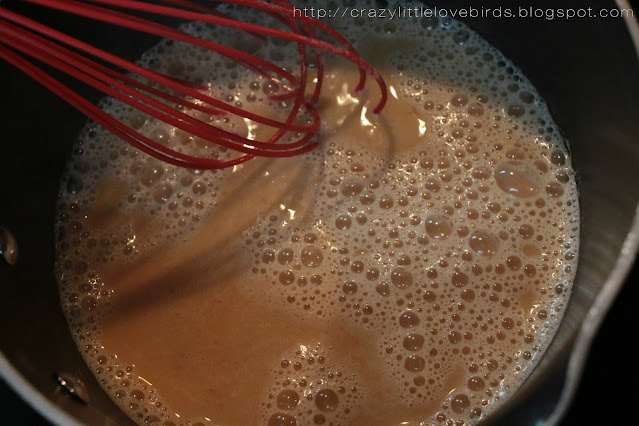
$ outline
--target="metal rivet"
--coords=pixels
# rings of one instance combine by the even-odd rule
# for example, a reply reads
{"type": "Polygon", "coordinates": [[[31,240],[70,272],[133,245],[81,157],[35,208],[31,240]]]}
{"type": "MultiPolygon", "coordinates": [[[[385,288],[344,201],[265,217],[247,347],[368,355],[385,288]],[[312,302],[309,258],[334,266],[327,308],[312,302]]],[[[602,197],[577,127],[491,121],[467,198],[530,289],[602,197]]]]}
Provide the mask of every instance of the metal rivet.
{"type": "Polygon", "coordinates": [[[66,373],[57,373],[55,375],[56,379],[60,386],[72,396],[84,404],[88,404],[90,401],[90,397],[86,387],[84,383],[78,378],[70,374],[66,373]]]}
{"type": "Polygon", "coordinates": [[[13,234],[9,230],[4,227],[0,227],[0,256],[10,265],[15,265],[18,259],[18,247],[17,242],[13,234]]]}

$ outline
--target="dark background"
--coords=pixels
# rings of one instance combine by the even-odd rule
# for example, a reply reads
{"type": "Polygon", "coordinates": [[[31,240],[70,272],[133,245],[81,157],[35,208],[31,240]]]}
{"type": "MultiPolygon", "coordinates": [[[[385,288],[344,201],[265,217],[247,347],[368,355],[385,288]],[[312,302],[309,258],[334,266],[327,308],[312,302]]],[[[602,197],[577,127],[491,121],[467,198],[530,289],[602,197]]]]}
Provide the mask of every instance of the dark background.
{"type": "MultiPolygon", "coordinates": [[[[603,324],[594,342],[585,369],[582,381],[572,405],[561,425],[611,425],[638,424],[633,420],[637,415],[635,410],[639,402],[639,373],[637,369],[637,352],[631,349],[629,334],[636,336],[636,324],[637,308],[635,304],[639,299],[639,293],[637,285],[639,281],[639,264],[635,265],[603,324]]],[[[4,383],[0,382],[0,423],[10,425],[22,425],[45,426],[51,425],[36,413],[8,388],[4,383]]],[[[639,0],[631,0],[635,15],[639,10],[639,0]]]]}

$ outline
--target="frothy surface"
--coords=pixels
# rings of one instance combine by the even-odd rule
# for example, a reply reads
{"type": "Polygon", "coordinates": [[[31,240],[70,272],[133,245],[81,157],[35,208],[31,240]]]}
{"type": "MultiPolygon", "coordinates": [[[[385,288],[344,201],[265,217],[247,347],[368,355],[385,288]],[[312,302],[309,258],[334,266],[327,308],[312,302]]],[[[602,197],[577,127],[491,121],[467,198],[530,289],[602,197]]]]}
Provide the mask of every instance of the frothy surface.
{"type": "MultiPolygon", "coordinates": [[[[214,172],[189,171],[158,163],[124,144],[100,128],[89,125],[80,136],[61,192],[58,228],[58,268],[62,305],[79,348],[105,389],[130,417],[142,424],[373,424],[477,422],[512,394],[543,353],[561,319],[574,275],[578,246],[578,207],[574,176],[563,141],[537,92],[510,62],[465,26],[453,21],[405,21],[408,25],[356,20],[331,22],[390,83],[390,104],[379,117],[368,111],[376,89],[353,96],[357,70],[339,61],[331,61],[319,109],[323,120],[320,149],[300,157],[284,160],[256,159],[236,169],[214,172]]],[[[285,110],[264,107],[264,97],[280,89],[233,64],[176,43],[163,43],[146,53],[142,61],[164,72],[207,81],[216,96],[276,116],[285,110]]],[[[224,158],[232,155],[151,120],[107,99],[102,108],[165,143],[224,158]]],[[[212,39],[234,37],[235,42],[277,62],[293,56],[294,46],[256,42],[251,37],[189,23],[187,30],[212,39]]],[[[219,124],[247,136],[272,131],[248,122],[219,118],[219,124]]]]}

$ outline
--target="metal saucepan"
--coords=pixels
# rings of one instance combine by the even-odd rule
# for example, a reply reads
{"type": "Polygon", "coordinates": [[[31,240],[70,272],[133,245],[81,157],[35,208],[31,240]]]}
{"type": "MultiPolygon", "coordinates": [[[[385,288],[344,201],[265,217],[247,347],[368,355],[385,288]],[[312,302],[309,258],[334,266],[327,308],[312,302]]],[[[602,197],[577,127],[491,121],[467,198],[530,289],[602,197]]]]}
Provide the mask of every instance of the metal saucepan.
{"type": "MultiPolygon", "coordinates": [[[[567,139],[579,178],[582,230],[579,265],[573,292],[563,321],[543,360],[521,388],[487,423],[527,425],[554,424],[566,408],[577,386],[591,341],[630,268],[639,244],[639,65],[638,61],[639,29],[636,19],[528,19],[474,18],[465,21],[514,61],[540,91],[567,139]]],[[[0,93],[4,94],[0,124],[0,223],[15,236],[20,254],[14,266],[0,260],[0,373],[3,379],[35,409],[56,424],[122,425],[131,423],[101,389],[79,355],[59,306],[57,288],[53,275],[53,226],[59,179],[75,136],[86,120],[81,114],[5,63],[0,63],[0,93]],[[61,376],[69,390],[72,386],[80,398],[70,396],[59,383],[61,376]]],[[[73,23],[63,27],[82,39],[132,59],[156,42],[150,38],[130,37],[129,32],[103,31],[93,23],[73,23]]],[[[629,8],[627,1],[540,1],[530,2],[537,8],[629,8]]],[[[436,6],[451,8],[470,7],[471,1],[444,0],[429,2],[436,6]]],[[[519,3],[484,1],[481,7],[519,7],[519,3]]],[[[0,250],[7,254],[10,248],[5,231],[0,230],[0,250]]],[[[47,19],[68,19],[51,13],[47,19]]]]}

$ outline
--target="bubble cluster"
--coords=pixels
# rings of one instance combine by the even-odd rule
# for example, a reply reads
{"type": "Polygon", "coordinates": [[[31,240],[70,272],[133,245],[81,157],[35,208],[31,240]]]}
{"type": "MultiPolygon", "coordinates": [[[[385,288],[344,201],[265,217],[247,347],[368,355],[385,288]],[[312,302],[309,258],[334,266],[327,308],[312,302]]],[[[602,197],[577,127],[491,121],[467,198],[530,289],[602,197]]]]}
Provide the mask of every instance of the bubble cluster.
{"type": "MultiPolygon", "coordinates": [[[[364,55],[373,51],[398,100],[384,112],[388,124],[364,111],[365,104],[343,94],[339,77],[357,75],[337,63],[327,67],[326,92],[339,100],[348,120],[325,120],[321,147],[296,159],[303,164],[304,177],[289,183],[291,191],[235,238],[243,243],[234,255],[250,264],[249,276],[261,286],[246,285],[243,289],[264,304],[292,313],[303,323],[356,331],[366,337],[364,351],[378,361],[374,381],[362,367],[343,358],[338,344],[297,344],[270,365],[271,386],[263,392],[260,414],[263,425],[346,424],[359,421],[369,412],[408,418],[422,407],[436,407],[422,421],[439,424],[472,424],[482,419],[515,390],[538,361],[560,322],[574,276],[578,247],[579,221],[575,177],[565,145],[543,102],[532,85],[503,55],[458,21],[433,19],[411,25],[389,26],[382,22],[330,21],[364,55]],[[413,118],[418,137],[391,121],[413,118]],[[379,379],[389,395],[379,397],[379,379]],[[413,39],[397,49],[396,40],[413,39]],[[404,142],[416,137],[419,143],[404,142]]],[[[154,161],[126,146],[99,127],[89,124],[79,137],[61,190],[57,228],[58,270],[62,303],[78,347],[109,395],[139,424],[207,424],[207,419],[178,419],[173,415],[180,407],[167,407],[161,391],[138,378],[134,360],[122,360],[100,347],[100,322],[108,312],[112,290],[96,271],[96,265],[124,263],[145,255],[155,246],[181,244],[237,189],[233,170],[206,172],[180,169],[154,161]],[[153,232],[139,232],[139,223],[158,223],[153,232]]],[[[164,41],[143,55],[142,62],[170,75],[201,79],[217,94],[238,106],[249,106],[280,90],[276,83],[265,81],[221,58],[207,56],[184,45],[164,41]],[[209,69],[223,70],[211,77],[209,69]]],[[[113,101],[104,100],[101,107],[169,146],[183,146],[220,159],[232,154],[145,118],[113,101]]],[[[296,46],[281,46],[273,41],[254,44],[248,35],[238,41],[273,60],[284,61],[296,46]]],[[[188,23],[185,30],[216,39],[230,38],[229,30],[188,23]]],[[[243,123],[215,118],[230,131],[259,131],[243,123]]]]}
{"type": "Polygon", "coordinates": [[[325,350],[320,344],[313,348],[302,346],[282,359],[280,365],[273,372],[276,378],[274,386],[269,390],[267,400],[261,407],[267,425],[325,424],[348,424],[354,420],[351,416],[353,407],[359,405],[362,391],[354,373],[350,372],[343,363],[335,364],[331,362],[330,351],[325,350]]]}

